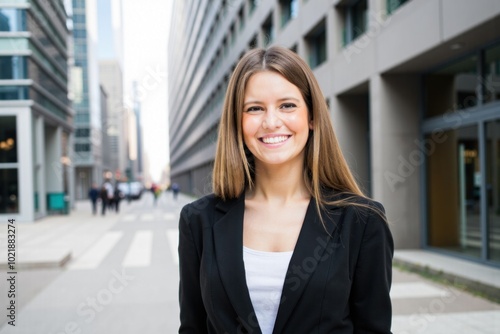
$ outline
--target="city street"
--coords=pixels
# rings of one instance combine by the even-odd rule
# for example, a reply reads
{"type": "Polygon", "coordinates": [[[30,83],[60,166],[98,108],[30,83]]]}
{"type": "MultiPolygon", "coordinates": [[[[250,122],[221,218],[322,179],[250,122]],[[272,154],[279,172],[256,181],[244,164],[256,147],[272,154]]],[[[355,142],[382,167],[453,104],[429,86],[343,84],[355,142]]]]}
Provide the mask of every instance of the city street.
{"type": "MultiPolygon", "coordinates": [[[[182,205],[172,199],[172,194],[167,193],[160,197],[155,207],[151,193],[145,193],[140,201],[128,204],[124,200],[121,205],[122,212],[111,228],[80,256],[72,260],[62,269],[30,269],[19,271],[17,285],[17,299],[19,307],[15,327],[4,324],[9,319],[3,314],[0,318],[3,325],[0,333],[53,334],[72,333],[175,333],[178,328],[178,273],[176,259],[178,213],[182,205]]],[[[1,297],[3,313],[6,295],[3,276],[1,297]]],[[[100,220],[101,216],[91,217],[89,204],[89,219],[100,220]]],[[[114,211],[106,215],[117,215],[114,211]]],[[[7,272],[2,269],[2,276],[7,272]]]]}

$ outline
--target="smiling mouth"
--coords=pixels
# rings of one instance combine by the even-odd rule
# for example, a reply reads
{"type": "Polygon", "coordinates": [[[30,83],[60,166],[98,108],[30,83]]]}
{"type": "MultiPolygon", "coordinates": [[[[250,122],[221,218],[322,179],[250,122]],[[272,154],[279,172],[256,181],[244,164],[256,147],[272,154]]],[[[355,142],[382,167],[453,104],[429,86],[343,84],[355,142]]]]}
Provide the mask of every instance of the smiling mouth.
{"type": "Polygon", "coordinates": [[[273,137],[264,137],[259,139],[264,143],[269,144],[278,144],[283,142],[287,140],[290,136],[277,136],[273,137]]]}

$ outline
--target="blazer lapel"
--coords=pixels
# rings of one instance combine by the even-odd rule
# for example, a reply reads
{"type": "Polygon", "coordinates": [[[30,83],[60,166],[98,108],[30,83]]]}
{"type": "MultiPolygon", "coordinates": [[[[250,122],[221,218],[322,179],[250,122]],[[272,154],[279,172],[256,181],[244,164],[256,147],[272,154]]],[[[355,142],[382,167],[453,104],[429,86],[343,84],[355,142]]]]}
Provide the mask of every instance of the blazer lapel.
{"type": "MultiPolygon", "coordinates": [[[[281,300],[274,328],[273,333],[281,333],[309,281],[310,277],[314,274],[318,264],[325,254],[325,250],[331,248],[332,238],[326,232],[319,218],[316,208],[316,202],[314,198],[311,198],[301,230],[287,272],[283,288],[281,300]]],[[[330,208],[328,215],[323,215],[323,219],[330,235],[335,237],[335,233],[337,228],[336,222],[340,221],[338,218],[341,212],[335,208],[330,208]]]]}
{"type": "Polygon", "coordinates": [[[261,333],[251,301],[247,286],[243,258],[243,222],[245,203],[243,193],[239,198],[225,202],[220,202],[216,207],[221,213],[225,213],[214,223],[213,231],[216,255],[215,256],[220,273],[221,279],[228,296],[243,325],[249,332],[259,334],[261,333]]]}

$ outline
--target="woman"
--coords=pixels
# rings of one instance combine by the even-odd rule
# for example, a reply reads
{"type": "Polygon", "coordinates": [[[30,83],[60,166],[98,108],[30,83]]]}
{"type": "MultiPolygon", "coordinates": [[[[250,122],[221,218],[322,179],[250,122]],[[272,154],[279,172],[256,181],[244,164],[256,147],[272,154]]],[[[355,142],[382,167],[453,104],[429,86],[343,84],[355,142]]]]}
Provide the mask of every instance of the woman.
{"type": "Polygon", "coordinates": [[[389,294],[391,279],[393,243],[381,205],[363,196],[344,159],[333,131],[325,100],[311,70],[299,56],[285,48],[274,46],[266,50],[254,49],[245,54],[236,67],[229,83],[222,112],[213,177],[213,194],[185,206],[181,212],[179,248],[180,268],[180,333],[391,333],[391,304],[389,294]]]}

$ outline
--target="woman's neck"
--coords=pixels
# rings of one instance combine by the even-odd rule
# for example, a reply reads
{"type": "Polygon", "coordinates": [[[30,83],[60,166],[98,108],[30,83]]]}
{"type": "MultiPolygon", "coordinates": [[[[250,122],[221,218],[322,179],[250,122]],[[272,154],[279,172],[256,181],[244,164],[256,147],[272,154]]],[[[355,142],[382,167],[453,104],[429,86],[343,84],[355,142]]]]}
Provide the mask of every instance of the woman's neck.
{"type": "Polygon", "coordinates": [[[256,163],[255,184],[253,191],[247,193],[247,199],[286,204],[284,203],[293,202],[299,200],[309,199],[310,196],[306,187],[303,174],[303,164],[283,165],[263,165],[256,163]]]}

